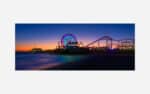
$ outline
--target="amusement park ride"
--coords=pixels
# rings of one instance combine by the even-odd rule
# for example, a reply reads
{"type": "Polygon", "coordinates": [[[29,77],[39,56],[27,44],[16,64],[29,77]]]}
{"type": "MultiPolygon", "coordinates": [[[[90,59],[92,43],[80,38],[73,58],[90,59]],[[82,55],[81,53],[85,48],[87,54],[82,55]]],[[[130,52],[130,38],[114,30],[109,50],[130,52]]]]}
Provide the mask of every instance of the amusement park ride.
{"type": "Polygon", "coordinates": [[[76,37],[72,34],[66,34],[62,36],[61,41],[58,42],[58,47],[56,47],[60,49],[61,48],[76,48],[84,46],[83,45],[83,43],[82,42],[78,42],[76,37]]]}
{"type": "Polygon", "coordinates": [[[101,49],[103,48],[108,49],[134,49],[134,40],[132,39],[128,39],[116,40],[112,38],[109,36],[105,36],[101,37],[94,41],[93,41],[90,43],[84,46],[83,47],[83,43],[78,41],[76,37],[72,34],[66,34],[62,36],[61,41],[58,42],[58,44],[57,49],[61,49],[74,48],[84,48],[95,49],[99,48],[98,49],[102,48],[101,49]],[[116,48],[113,48],[113,45],[116,45],[116,48]]]}

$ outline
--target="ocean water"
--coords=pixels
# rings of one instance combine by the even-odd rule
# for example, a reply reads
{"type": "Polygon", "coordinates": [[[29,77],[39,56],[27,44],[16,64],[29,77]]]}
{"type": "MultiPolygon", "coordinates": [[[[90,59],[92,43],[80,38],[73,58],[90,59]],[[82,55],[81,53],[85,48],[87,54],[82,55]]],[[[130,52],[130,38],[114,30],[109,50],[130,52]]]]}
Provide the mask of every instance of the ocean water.
{"type": "Polygon", "coordinates": [[[134,70],[134,53],[132,54],[118,54],[120,55],[114,54],[110,54],[104,55],[106,54],[100,55],[93,54],[89,55],[63,55],[49,54],[43,53],[45,54],[41,54],[21,53],[16,53],[16,70],[36,70],[53,69],[51,70],[56,69],[61,70],[59,69],[78,70],[134,70]]]}
{"type": "Polygon", "coordinates": [[[23,70],[42,69],[49,68],[65,63],[71,63],[69,62],[73,63],[74,61],[74,63],[79,61],[85,58],[85,56],[79,55],[72,55],[74,56],[68,55],[60,55],[44,54],[33,54],[29,53],[31,54],[16,53],[16,70],[23,70]]]}

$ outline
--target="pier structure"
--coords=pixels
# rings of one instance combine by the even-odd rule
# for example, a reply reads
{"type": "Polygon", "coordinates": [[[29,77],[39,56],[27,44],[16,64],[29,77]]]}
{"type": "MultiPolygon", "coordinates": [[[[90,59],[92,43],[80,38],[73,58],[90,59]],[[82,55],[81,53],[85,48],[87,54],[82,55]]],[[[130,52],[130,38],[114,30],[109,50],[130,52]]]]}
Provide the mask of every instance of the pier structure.
{"type": "Polygon", "coordinates": [[[107,36],[103,36],[91,42],[86,45],[83,45],[83,42],[77,40],[76,36],[72,34],[65,34],[65,36],[64,34],[59,42],[58,40],[58,44],[57,49],[73,48],[78,48],[82,47],[92,49],[134,49],[134,39],[122,39],[118,40],[111,38],[113,37],[107,36]]]}

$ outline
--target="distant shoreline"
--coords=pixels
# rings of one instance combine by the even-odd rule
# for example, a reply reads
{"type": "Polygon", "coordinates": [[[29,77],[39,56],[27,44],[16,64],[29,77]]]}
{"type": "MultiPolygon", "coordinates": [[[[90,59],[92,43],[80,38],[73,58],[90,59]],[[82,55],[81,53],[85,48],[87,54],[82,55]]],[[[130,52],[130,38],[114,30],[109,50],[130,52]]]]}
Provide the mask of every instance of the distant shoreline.
{"type": "Polygon", "coordinates": [[[72,51],[67,51],[69,50],[65,51],[67,50],[61,51],[62,50],[58,51],[54,50],[55,51],[44,51],[38,52],[26,51],[28,52],[22,51],[16,51],[16,54],[48,54],[63,55],[79,55],[82,54],[80,55],[84,54],[82,55],[87,54],[91,55],[89,54],[94,55],[134,55],[135,53],[135,51],[133,50],[106,50],[92,51],[84,51],[86,52],[82,51],[80,52],[79,50],[78,52],[72,51]]]}

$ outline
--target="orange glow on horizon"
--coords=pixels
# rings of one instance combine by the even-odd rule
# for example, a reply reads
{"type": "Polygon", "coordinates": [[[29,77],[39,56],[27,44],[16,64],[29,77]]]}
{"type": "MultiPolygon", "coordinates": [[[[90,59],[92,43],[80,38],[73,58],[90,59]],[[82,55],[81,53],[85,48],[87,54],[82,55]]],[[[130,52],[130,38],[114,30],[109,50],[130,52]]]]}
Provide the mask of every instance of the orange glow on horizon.
{"type": "MultiPolygon", "coordinates": [[[[43,50],[52,50],[56,48],[57,44],[57,41],[56,43],[54,42],[49,43],[45,42],[41,43],[35,45],[34,43],[24,43],[16,44],[16,51],[30,51],[34,48],[41,48],[43,50]]],[[[80,41],[83,43],[83,47],[90,43],[90,41],[86,40],[84,42],[80,41]]],[[[115,42],[112,46],[113,50],[115,48],[118,48],[118,46],[115,42]]],[[[106,44],[102,42],[100,43],[100,47],[102,47],[106,46],[106,44]]],[[[93,44],[91,47],[94,46],[94,47],[98,47],[98,43],[93,44]]]]}
{"type": "MultiPolygon", "coordinates": [[[[16,51],[30,51],[34,48],[41,48],[43,50],[52,50],[56,48],[56,46],[58,46],[57,42],[53,41],[54,42],[45,42],[35,43],[37,44],[33,43],[20,43],[16,44],[16,51]]],[[[90,42],[86,40],[86,41],[83,42],[83,44],[84,46],[88,44],[90,42]]]]}
{"type": "Polygon", "coordinates": [[[43,50],[55,49],[57,45],[56,43],[50,43],[52,44],[45,43],[41,43],[37,45],[38,44],[35,45],[31,43],[28,43],[24,44],[16,44],[16,51],[30,51],[34,48],[41,48],[43,50]]]}

